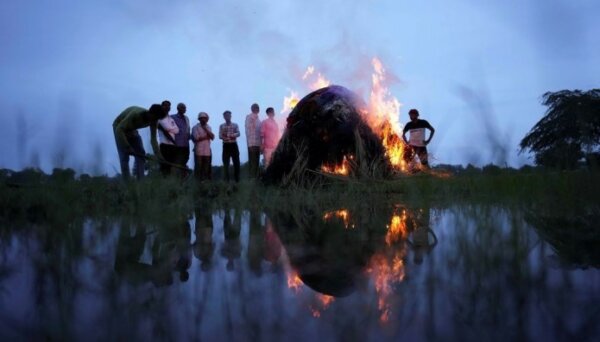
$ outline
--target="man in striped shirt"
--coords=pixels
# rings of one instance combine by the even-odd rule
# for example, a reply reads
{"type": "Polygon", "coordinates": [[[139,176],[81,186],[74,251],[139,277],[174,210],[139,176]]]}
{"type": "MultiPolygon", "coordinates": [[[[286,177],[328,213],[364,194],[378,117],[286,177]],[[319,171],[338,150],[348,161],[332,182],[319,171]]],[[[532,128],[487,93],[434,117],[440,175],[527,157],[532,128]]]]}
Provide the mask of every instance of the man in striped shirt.
{"type": "Polygon", "coordinates": [[[227,110],[223,114],[225,122],[219,126],[219,137],[223,142],[223,147],[222,156],[224,176],[225,181],[229,182],[230,179],[229,174],[229,167],[230,161],[233,161],[234,173],[234,178],[236,182],[239,182],[239,173],[240,169],[239,150],[236,140],[240,135],[239,129],[237,124],[231,122],[231,111],[227,110]]]}
{"type": "Polygon", "coordinates": [[[257,178],[259,169],[260,151],[261,144],[260,127],[261,123],[258,116],[259,110],[259,105],[255,103],[251,105],[251,113],[247,115],[245,122],[245,131],[247,140],[248,154],[248,165],[250,178],[257,178]]]}

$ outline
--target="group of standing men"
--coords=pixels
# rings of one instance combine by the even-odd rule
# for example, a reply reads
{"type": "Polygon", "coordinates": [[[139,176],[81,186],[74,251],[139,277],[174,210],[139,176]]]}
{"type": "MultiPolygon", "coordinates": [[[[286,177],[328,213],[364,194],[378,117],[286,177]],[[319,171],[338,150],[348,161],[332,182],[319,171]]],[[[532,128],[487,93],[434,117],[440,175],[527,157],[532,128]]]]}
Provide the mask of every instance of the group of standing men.
{"type": "MultiPolygon", "coordinates": [[[[167,99],[160,105],[154,104],[148,109],[135,106],[126,108],[112,123],[120,162],[122,176],[126,179],[130,178],[129,162],[130,156],[134,156],[134,175],[140,180],[144,175],[146,155],[141,138],[136,130],[150,126],[152,149],[160,164],[161,173],[166,176],[173,174],[186,175],[188,171],[187,164],[190,154],[189,143],[190,139],[194,146],[194,176],[201,181],[211,179],[212,159],[211,142],[216,137],[208,124],[209,116],[206,112],[199,112],[198,117],[198,124],[192,127],[186,114],[187,108],[184,103],[177,104],[177,114],[169,115],[172,104],[167,99]]],[[[246,116],[245,129],[247,140],[250,178],[258,178],[260,154],[264,155],[265,168],[269,163],[280,137],[279,129],[274,117],[274,109],[270,107],[266,109],[267,118],[261,122],[258,116],[260,108],[256,103],[251,106],[251,113],[246,116]]],[[[219,137],[223,142],[222,156],[225,181],[230,181],[229,169],[230,163],[233,162],[234,180],[239,183],[240,162],[237,140],[240,135],[239,126],[231,121],[231,111],[227,110],[223,114],[225,122],[219,126],[219,137]]]]}

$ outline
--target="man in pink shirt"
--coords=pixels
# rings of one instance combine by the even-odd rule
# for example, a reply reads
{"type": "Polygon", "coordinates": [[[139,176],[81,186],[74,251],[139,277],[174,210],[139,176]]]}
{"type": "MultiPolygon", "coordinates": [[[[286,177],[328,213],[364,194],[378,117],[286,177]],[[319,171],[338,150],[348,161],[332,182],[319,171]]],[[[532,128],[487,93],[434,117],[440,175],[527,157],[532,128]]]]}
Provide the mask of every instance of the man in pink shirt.
{"type": "Polygon", "coordinates": [[[261,130],[261,149],[263,153],[264,157],[265,169],[270,164],[271,158],[280,138],[279,129],[277,123],[274,119],[274,109],[270,106],[266,111],[268,118],[263,121],[260,126],[261,130]]]}

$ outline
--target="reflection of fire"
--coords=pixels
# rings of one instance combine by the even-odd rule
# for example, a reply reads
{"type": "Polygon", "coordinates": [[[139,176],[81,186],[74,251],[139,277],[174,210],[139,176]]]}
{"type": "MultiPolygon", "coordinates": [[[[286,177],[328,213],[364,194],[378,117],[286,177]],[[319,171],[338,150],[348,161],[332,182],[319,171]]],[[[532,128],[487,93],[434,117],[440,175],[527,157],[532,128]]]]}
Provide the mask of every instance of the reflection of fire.
{"type": "MultiPolygon", "coordinates": [[[[349,174],[350,168],[349,162],[345,155],[342,161],[340,164],[336,165],[331,165],[323,164],[321,167],[321,171],[328,173],[347,176],[349,174]]],[[[353,156],[349,156],[349,159],[353,160],[353,156]]]]}
{"type": "Polygon", "coordinates": [[[317,305],[310,305],[309,308],[310,309],[313,316],[317,318],[321,316],[321,312],[326,310],[335,299],[333,296],[326,295],[322,294],[316,294],[315,296],[317,301],[317,305]]]}
{"type": "Polygon", "coordinates": [[[288,280],[287,278],[288,287],[297,293],[299,292],[303,283],[302,281],[296,272],[292,270],[290,270],[287,275],[288,280]]]}
{"type": "Polygon", "coordinates": [[[392,286],[396,283],[401,282],[404,278],[404,263],[402,258],[404,255],[404,250],[396,250],[390,258],[382,253],[375,254],[371,259],[370,267],[367,271],[375,276],[375,289],[378,296],[378,308],[380,312],[380,321],[384,323],[388,322],[391,311],[391,306],[389,302],[389,298],[392,293],[392,286]]]}
{"type": "Polygon", "coordinates": [[[341,209],[341,210],[326,212],[323,217],[324,221],[329,221],[334,218],[338,218],[342,220],[344,224],[345,228],[354,228],[354,224],[352,223],[351,222],[351,218],[349,212],[345,209],[341,209]]]}
{"type": "Polygon", "coordinates": [[[391,314],[391,306],[389,302],[389,298],[392,293],[392,289],[393,285],[402,281],[405,275],[403,258],[406,253],[401,243],[408,235],[407,224],[408,216],[406,210],[402,210],[402,214],[392,216],[391,223],[387,226],[388,232],[385,239],[387,248],[383,251],[376,254],[371,258],[368,272],[375,277],[375,287],[378,297],[378,308],[380,312],[380,321],[384,323],[388,322],[391,314]]]}
{"type": "Polygon", "coordinates": [[[406,238],[408,234],[407,223],[408,218],[406,210],[402,210],[401,215],[393,215],[390,224],[387,226],[388,230],[385,240],[387,245],[389,246],[402,240],[406,238]]]}

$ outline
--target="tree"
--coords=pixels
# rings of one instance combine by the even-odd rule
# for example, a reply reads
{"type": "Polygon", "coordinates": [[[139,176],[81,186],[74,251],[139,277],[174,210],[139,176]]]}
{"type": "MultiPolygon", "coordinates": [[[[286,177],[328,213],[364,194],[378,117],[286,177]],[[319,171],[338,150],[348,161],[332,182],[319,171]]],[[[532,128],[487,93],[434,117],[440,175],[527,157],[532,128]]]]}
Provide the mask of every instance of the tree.
{"type": "Polygon", "coordinates": [[[578,90],[564,90],[556,92],[548,92],[544,94],[542,104],[548,107],[545,115],[520,142],[520,153],[528,149],[535,154],[535,163],[542,166],[555,167],[563,169],[574,168],[581,159],[585,157],[589,159],[600,151],[600,89],[593,89],[586,92],[578,90]]]}

